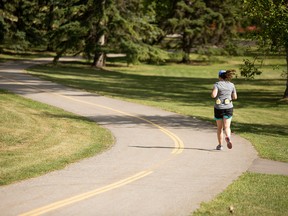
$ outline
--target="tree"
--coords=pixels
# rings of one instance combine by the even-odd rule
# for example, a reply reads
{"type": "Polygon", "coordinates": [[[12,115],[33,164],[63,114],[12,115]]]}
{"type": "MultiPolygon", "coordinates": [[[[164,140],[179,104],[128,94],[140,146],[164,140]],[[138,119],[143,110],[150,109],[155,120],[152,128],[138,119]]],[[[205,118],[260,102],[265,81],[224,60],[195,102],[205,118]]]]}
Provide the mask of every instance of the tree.
{"type": "MultiPolygon", "coordinates": [[[[258,29],[257,33],[251,38],[257,40],[260,47],[268,52],[276,52],[278,53],[284,51],[286,54],[286,65],[287,65],[285,74],[286,78],[286,89],[283,96],[284,98],[288,98],[288,4],[286,0],[244,0],[243,9],[245,11],[245,15],[249,17],[256,25],[258,29]]],[[[250,68],[253,70],[253,67],[250,68]]]]}
{"type": "Polygon", "coordinates": [[[201,46],[208,45],[208,44],[219,28],[224,21],[223,17],[221,14],[214,11],[206,5],[203,0],[182,0],[177,3],[174,17],[168,20],[169,23],[173,29],[173,33],[180,34],[182,37],[181,46],[184,53],[183,57],[182,62],[186,63],[190,61],[190,55],[191,49],[201,46]]]}
{"type": "Polygon", "coordinates": [[[237,54],[236,48],[237,50],[237,48],[235,44],[233,44],[233,40],[238,38],[238,29],[239,25],[243,22],[243,17],[241,11],[241,1],[229,0],[204,0],[207,6],[217,13],[220,13],[223,18],[224,19],[220,21],[222,22],[216,21],[218,28],[216,32],[215,30],[212,40],[212,44],[215,45],[221,45],[225,47],[226,49],[232,45],[236,49],[232,50],[228,50],[229,54],[237,54]]]}
{"type": "Polygon", "coordinates": [[[162,34],[159,34],[157,38],[152,42],[155,44],[159,43],[169,34],[173,34],[172,28],[169,24],[168,20],[174,17],[176,7],[177,3],[181,0],[147,0],[145,1],[144,2],[144,7],[147,8],[152,8],[155,12],[155,16],[154,21],[158,27],[162,30],[162,34]]]}
{"type": "Polygon", "coordinates": [[[78,53],[82,52],[84,48],[84,43],[83,41],[87,34],[87,30],[86,26],[82,24],[81,18],[86,9],[84,5],[83,1],[79,0],[61,1],[48,0],[45,8],[46,12],[46,17],[45,21],[46,31],[47,32],[46,37],[48,41],[48,45],[47,49],[52,50],[56,52],[53,62],[56,64],[61,56],[69,51],[71,52],[78,53]]]}
{"type": "Polygon", "coordinates": [[[6,46],[11,49],[20,50],[24,50],[33,47],[38,46],[44,43],[44,35],[42,29],[42,23],[41,16],[42,14],[37,1],[19,0],[12,0],[10,1],[1,1],[0,6],[0,40],[1,44],[6,46]]]}
{"type": "Polygon", "coordinates": [[[154,15],[152,10],[145,8],[142,1],[134,0],[102,0],[95,2],[91,2],[85,19],[89,26],[88,34],[85,43],[85,52],[90,59],[93,55],[93,66],[97,66],[100,67],[105,64],[106,54],[109,52],[119,52],[127,54],[127,64],[134,63],[141,60],[161,61],[165,56],[161,50],[150,45],[151,39],[159,34],[160,31],[158,27],[153,24],[154,15]]]}

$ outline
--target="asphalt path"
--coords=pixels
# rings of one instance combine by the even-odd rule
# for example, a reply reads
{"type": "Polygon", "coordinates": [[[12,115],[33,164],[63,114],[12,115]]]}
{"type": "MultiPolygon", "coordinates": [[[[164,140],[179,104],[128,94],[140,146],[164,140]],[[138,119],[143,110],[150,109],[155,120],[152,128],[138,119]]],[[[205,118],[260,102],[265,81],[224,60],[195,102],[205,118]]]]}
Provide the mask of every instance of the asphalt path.
{"type": "Polygon", "coordinates": [[[0,66],[0,88],[5,89],[28,98],[58,107],[70,112],[86,117],[109,129],[115,137],[115,145],[107,151],[101,154],[70,165],[63,170],[55,171],[39,177],[0,187],[0,214],[4,216],[15,215],[61,215],[138,216],[175,216],[188,215],[199,207],[200,203],[211,200],[248,169],[257,157],[257,153],[249,142],[235,134],[232,134],[233,146],[232,151],[226,148],[222,151],[213,150],[217,144],[215,126],[197,119],[180,115],[155,108],[113,99],[82,91],[73,89],[28,75],[24,69],[34,64],[45,63],[49,59],[36,61],[8,62],[0,66]]]}

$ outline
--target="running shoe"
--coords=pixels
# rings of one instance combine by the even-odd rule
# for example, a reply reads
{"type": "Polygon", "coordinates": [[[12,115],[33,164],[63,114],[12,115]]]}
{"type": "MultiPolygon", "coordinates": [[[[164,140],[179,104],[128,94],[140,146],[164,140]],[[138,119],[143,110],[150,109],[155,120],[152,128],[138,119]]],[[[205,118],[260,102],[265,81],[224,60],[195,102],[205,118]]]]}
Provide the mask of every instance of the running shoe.
{"type": "Polygon", "coordinates": [[[225,140],[227,144],[228,149],[232,149],[232,143],[229,137],[225,137],[225,140]]]}
{"type": "Polygon", "coordinates": [[[218,145],[217,147],[216,145],[216,150],[223,150],[223,146],[222,145],[218,145]]]}

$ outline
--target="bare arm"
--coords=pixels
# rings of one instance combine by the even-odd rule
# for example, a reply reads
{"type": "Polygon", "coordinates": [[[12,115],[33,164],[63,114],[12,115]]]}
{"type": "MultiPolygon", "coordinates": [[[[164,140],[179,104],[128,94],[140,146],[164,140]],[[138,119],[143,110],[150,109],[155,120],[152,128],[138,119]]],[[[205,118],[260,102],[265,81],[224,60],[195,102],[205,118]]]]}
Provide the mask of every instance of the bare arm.
{"type": "Polygon", "coordinates": [[[237,100],[237,92],[235,87],[235,85],[231,95],[232,100],[237,100]]]}
{"type": "Polygon", "coordinates": [[[232,98],[232,100],[237,100],[237,93],[235,92],[233,92],[231,96],[232,98]]]}
{"type": "Polygon", "coordinates": [[[218,93],[218,89],[217,88],[213,88],[211,95],[212,98],[216,98],[216,97],[218,93]]]}

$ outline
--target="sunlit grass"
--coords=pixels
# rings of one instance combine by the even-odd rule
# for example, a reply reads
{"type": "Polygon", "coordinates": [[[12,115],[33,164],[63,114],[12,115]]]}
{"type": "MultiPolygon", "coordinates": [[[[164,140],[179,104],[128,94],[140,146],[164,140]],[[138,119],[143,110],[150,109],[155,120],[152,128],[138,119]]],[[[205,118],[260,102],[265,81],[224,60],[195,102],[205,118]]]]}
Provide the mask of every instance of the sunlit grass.
{"type": "Polygon", "coordinates": [[[242,215],[249,216],[259,215],[266,216],[282,216],[287,215],[288,209],[288,176],[266,175],[262,174],[246,173],[239,178],[239,179],[229,186],[224,192],[219,195],[211,202],[201,204],[200,209],[193,213],[193,216],[206,216],[210,215],[225,216],[229,215],[244,216],[242,215]],[[232,212],[229,211],[233,208],[232,212]]]}
{"type": "Polygon", "coordinates": [[[264,72],[253,80],[246,80],[240,77],[239,67],[242,63],[243,57],[227,57],[219,56],[219,63],[207,64],[202,65],[198,62],[190,65],[178,64],[153,65],[143,64],[127,67],[124,63],[112,62],[103,70],[97,69],[93,69],[89,66],[84,64],[72,63],[59,64],[58,66],[50,65],[33,67],[29,72],[45,79],[49,79],[69,86],[82,89],[104,95],[157,107],[182,114],[196,117],[213,122],[213,106],[214,102],[210,97],[210,93],[214,82],[217,82],[217,72],[221,69],[236,69],[238,73],[237,76],[233,81],[236,85],[239,99],[235,103],[235,115],[233,119],[232,131],[239,134],[251,141],[259,153],[261,157],[276,160],[288,162],[288,129],[287,104],[280,101],[285,89],[285,79],[281,76],[282,72],[285,68],[285,57],[266,59],[262,69],[264,72]],[[272,147],[277,144],[277,148],[272,147]]]}
{"type": "Polygon", "coordinates": [[[4,91],[0,91],[0,103],[1,107],[0,114],[0,185],[6,184],[40,175],[50,171],[62,168],[68,164],[93,155],[106,149],[113,143],[113,139],[110,133],[106,129],[100,128],[97,124],[86,119],[58,109],[14,95],[4,91]]]}
{"type": "MultiPolygon", "coordinates": [[[[219,62],[212,65],[183,65],[179,64],[157,65],[141,65],[126,67],[126,63],[110,62],[106,70],[93,69],[83,63],[61,64],[57,66],[50,65],[44,66],[38,66],[30,70],[32,74],[73,87],[82,89],[104,95],[158,107],[175,112],[200,118],[207,121],[213,122],[213,100],[209,98],[212,86],[217,79],[217,70],[226,68],[238,69],[242,62],[243,57],[219,57],[219,62]]],[[[233,120],[232,131],[250,140],[262,157],[288,162],[287,117],[287,103],[279,101],[285,89],[285,80],[281,76],[285,63],[284,58],[277,59],[272,58],[270,63],[264,66],[264,73],[255,79],[249,81],[242,78],[234,79],[238,92],[239,100],[235,102],[235,115],[233,120]],[[274,69],[276,65],[280,65],[279,69],[274,69]]],[[[234,215],[287,215],[287,190],[288,176],[267,175],[246,173],[231,185],[213,201],[202,205],[195,215],[230,215],[229,206],[234,206],[234,215]]]]}

